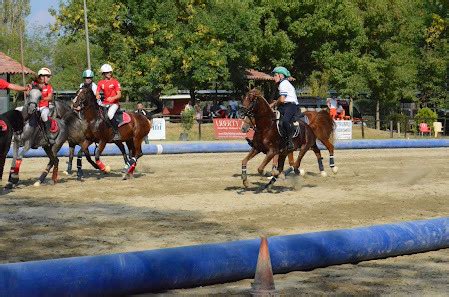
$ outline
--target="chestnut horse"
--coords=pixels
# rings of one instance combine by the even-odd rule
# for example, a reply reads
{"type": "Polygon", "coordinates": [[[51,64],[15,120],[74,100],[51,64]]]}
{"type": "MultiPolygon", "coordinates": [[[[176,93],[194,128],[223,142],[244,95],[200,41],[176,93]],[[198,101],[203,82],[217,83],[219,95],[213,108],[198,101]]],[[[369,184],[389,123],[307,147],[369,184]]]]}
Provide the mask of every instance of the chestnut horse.
{"type": "MultiPolygon", "coordinates": [[[[106,166],[100,160],[100,156],[104,149],[107,143],[113,142],[114,132],[108,123],[106,111],[102,107],[98,105],[96,98],[91,88],[84,88],[79,91],[77,96],[72,100],[74,108],[79,108],[82,118],[86,121],[87,125],[85,133],[86,136],[85,145],[90,145],[94,140],[98,140],[98,147],[95,153],[96,162],[102,172],[106,172],[106,166]]],[[[124,178],[132,176],[138,160],[142,155],[141,145],[144,138],[150,131],[152,125],[150,120],[141,114],[128,113],[129,122],[123,124],[119,124],[120,141],[126,143],[131,157],[130,161],[130,165],[124,178]]]]}
{"type": "MultiPolygon", "coordinates": [[[[328,112],[324,110],[319,111],[321,112],[313,111],[307,111],[302,113],[307,117],[309,124],[315,135],[324,145],[328,149],[330,156],[329,163],[331,168],[334,173],[337,173],[338,169],[335,165],[334,160],[334,146],[331,141],[331,137],[334,129],[334,123],[328,112]]],[[[249,129],[257,129],[254,125],[254,120],[246,115],[243,120],[244,122],[241,128],[243,133],[247,133],[249,129]]],[[[321,155],[320,153],[316,154],[318,165],[320,172],[321,176],[327,176],[326,171],[325,173],[321,155]]],[[[288,156],[290,166],[294,165],[293,151],[288,156]]],[[[303,169],[299,168],[300,173],[303,177],[305,175],[305,171],[303,169]]],[[[298,161],[301,163],[301,160],[298,161]]]]}
{"type": "MultiPolygon", "coordinates": [[[[275,182],[279,175],[279,172],[283,170],[285,159],[288,154],[299,148],[300,152],[297,159],[294,164],[292,169],[299,174],[299,161],[309,149],[313,149],[316,153],[320,151],[316,143],[316,138],[311,128],[303,122],[299,120],[297,129],[299,132],[293,139],[294,149],[290,151],[283,149],[284,143],[283,139],[279,133],[277,126],[278,121],[275,114],[259,90],[251,89],[244,98],[242,104],[243,105],[242,112],[244,115],[254,119],[254,124],[257,128],[254,135],[253,142],[253,147],[246,157],[242,161],[242,178],[244,187],[248,187],[247,172],[247,163],[260,152],[266,153],[266,157],[258,169],[259,173],[263,174],[263,169],[275,156],[279,156],[278,161],[278,165],[272,172],[273,176],[268,184],[263,189],[269,188],[275,182]]],[[[285,173],[285,176],[292,170],[288,169],[285,173]]]]}

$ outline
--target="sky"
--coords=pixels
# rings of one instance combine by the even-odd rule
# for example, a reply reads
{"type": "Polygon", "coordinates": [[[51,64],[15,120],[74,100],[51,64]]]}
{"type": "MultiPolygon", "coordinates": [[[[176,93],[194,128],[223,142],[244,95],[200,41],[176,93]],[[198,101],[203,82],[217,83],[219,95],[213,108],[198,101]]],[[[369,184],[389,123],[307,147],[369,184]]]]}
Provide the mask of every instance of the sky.
{"type": "Polygon", "coordinates": [[[59,0],[30,0],[31,6],[31,11],[30,15],[26,19],[27,31],[30,31],[32,27],[39,26],[45,26],[54,23],[54,18],[49,14],[48,9],[52,7],[56,9],[59,5],[59,0]]]}

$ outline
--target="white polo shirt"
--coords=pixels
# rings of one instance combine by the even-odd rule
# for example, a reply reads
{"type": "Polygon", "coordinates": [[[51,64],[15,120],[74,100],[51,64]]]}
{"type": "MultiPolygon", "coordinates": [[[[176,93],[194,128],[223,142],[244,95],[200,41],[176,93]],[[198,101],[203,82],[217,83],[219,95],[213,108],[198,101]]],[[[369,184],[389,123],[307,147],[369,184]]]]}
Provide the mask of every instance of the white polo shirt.
{"type": "MultiPolygon", "coordinates": [[[[96,94],[97,86],[94,82],[92,82],[91,87],[94,94],[96,94]]],[[[84,83],[81,83],[80,85],[80,89],[83,87],[84,83]]]]}
{"type": "Polygon", "coordinates": [[[281,81],[278,87],[279,92],[280,96],[285,96],[285,103],[293,103],[297,105],[299,104],[298,101],[296,94],[296,92],[294,86],[286,79],[285,79],[281,81]]]}

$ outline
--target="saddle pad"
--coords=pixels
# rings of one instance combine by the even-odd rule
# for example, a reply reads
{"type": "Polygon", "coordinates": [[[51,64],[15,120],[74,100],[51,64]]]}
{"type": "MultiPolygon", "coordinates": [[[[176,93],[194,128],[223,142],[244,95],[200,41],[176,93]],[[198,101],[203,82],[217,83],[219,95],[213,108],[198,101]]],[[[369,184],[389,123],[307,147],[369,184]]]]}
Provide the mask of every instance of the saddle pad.
{"type": "Polygon", "coordinates": [[[51,133],[55,133],[59,131],[59,127],[58,122],[54,119],[49,117],[49,119],[51,122],[50,127],[50,131],[51,133]]]}
{"type": "Polygon", "coordinates": [[[117,115],[116,118],[118,121],[118,127],[120,127],[130,122],[131,122],[131,116],[126,112],[121,112],[121,114],[117,115]]]}
{"type": "Polygon", "coordinates": [[[0,130],[3,132],[7,131],[8,127],[5,121],[1,120],[0,121],[0,130]]]}

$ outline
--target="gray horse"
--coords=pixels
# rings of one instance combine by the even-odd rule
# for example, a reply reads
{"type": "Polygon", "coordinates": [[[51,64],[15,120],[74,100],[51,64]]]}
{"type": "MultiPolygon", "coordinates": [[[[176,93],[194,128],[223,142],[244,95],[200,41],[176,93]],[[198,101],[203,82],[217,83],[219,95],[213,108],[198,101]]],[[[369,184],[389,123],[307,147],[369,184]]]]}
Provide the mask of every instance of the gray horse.
{"type": "Polygon", "coordinates": [[[59,161],[57,154],[64,143],[68,138],[70,132],[74,130],[69,128],[70,123],[60,119],[55,119],[58,127],[57,131],[51,133],[51,142],[45,131],[43,124],[40,120],[40,116],[37,110],[38,103],[41,97],[41,91],[34,89],[30,91],[29,96],[25,97],[25,103],[22,110],[22,116],[26,122],[22,133],[13,135],[13,158],[8,182],[5,188],[10,189],[17,185],[19,181],[19,172],[22,159],[25,153],[31,148],[35,149],[39,147],[43,148],[50,160],[45,170],[43,171],[38,180],[34,185],[38,186],[43,183],[48,173],[53,167],[52,179],[55,184],[58,178],[58,167],[59,161]],[[19,153],[19,147],[23,148],[19,153]]]}
{"type": "MultiPolygon", "coordinates": [[[[60,118],[64,120],[69,128],[68,140],[69,146],[69,159],[67,165],[67,169],[64,173],[70,175],[72,172],[72,165],[74,154],[75,146],[78,145],[82,148],[78,151],[77,158],[77,177],[80,181],[84,175],[82,169],[82,155],[83,151],[89,163],[96,169],[100,168],[92,159],[88,147],[85,142],[86,140],[85,131],[87,127],[87,122],[80,118],[80,114],[74,111],[63,101],[55,100],[54,105],[55,103],[54,115],[56,118],[60,118]]],[[[121,142],[117,141],[116,144],[119,148],[125,161],[125,165],[129,165],[129,160],[124,146],[121,142]]],[[[99,140],[93,139],[95,143],[99,140]]]]}

